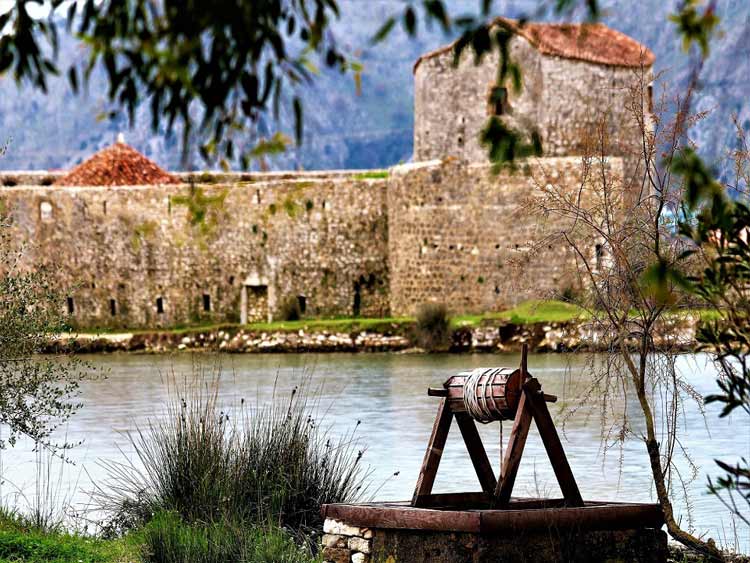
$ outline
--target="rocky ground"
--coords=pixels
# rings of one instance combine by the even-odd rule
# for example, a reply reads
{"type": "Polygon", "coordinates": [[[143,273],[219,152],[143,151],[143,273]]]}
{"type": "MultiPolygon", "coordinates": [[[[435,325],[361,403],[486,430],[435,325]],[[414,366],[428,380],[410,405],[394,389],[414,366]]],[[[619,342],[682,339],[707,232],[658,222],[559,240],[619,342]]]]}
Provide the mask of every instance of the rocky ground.
{"type": "MultiPolygon", "coordinates": [[[[377,331],[355,330],[348,332],[317,329],[258,331],[240,327],[231,327],[177,331],[163,331],[111,334],[93,334],[65,335],[50,341],[47,352],[71,347],[83,353],[118,352],[134,352],[157,353],[177,351],[220,351],[234,353],[295,353],[362,352],[426,352],[417,346],[413,323],[394,323],[377,331]]],[[[459,326],[452,331],[451,342],[442,351],[455,353],[468,352],[483,352],[492,353],[518,351],[525,342],[535,352],[589,351],[607,349],[611,340],[597,325],[589,321],[517,324],[505,321],[497,321],[476,326],[459,326]]],[[[684,350],[690,349],[694,342],[694,321],[688,317],[668,322],[661,332],[666,335],[662,341],[684,350]]]]}

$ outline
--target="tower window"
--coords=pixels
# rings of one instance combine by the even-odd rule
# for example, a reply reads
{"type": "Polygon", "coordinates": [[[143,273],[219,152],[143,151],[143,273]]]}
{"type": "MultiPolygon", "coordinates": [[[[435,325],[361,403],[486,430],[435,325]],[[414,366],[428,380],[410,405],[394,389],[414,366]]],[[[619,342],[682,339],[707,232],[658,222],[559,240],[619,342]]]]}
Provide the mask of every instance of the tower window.
{"type": "Polygon", "coordinates": [[[211,298],[209,294],[203,294],[202,299],[203,307],[203,311],[208,313],[211,309],[211,298]]]}
{"type": "Polygon", "coordinates": [[[67,297],[67,310],[69,315],[70,315],[74,314],[75,310],[75,306],[74,301],[72,297],[67,297]]]}
{"type": "Polygon", "coordinates": [[[162,297],[158,297],[156,300],[156,306],[158,315],[159,314],[163,314],[164,312],[164,302],[162,297]]]}
{"type": "Polygon", "coordinates": [[[507,104],[507,88],[494,86],[490,89],[489,101],[488,99],[491,116],[492,115],[500,116],[506,114],[507,104]]]}
{"type": "Polygon", "coordinates": [[[109,304],[110,312],[111,316],[115,316],[117,312],[117,306],[116,301],[115,299],[111,299],[109,300],[109,304]]]}
{"type": "Polygon", "coordinates": [[[652,83],[647,85],[647,109],[648,113],[653,113],[654,109],[653,89],[653,85],[652,83]]]}
{"type": "Polygon", "coordinates": [[[40,210],[40,214],[41,220],[46,221],[51,221],[52,217],[53,208],[51,203],[47,201],[42,201],[39,208],[40,210]]]}

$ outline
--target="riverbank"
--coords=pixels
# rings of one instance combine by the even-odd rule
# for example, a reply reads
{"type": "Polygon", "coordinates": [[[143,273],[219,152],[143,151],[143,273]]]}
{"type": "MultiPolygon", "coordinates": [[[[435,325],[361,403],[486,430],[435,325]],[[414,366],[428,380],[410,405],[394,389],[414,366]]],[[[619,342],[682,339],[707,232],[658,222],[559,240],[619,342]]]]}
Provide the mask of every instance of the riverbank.
{"type": "MultiPolygon", "coordinates": [[[[303,320],[284,322],[190,327],[164,330],[106,333],[86,332],[60,335],[50,341],[46,351],[53,352],[71,348],[80,353],[138,352],[143,353],[161,353],[183,351],[219,351],[233,353],[298,353],[369,352],[424,353],[416,344],[419,340],[416,320],[409,318],[359,319],[303,320]]],[[[451,339],[442,351],[454,353],[497,353],[518,351],[526,343],[533,352],[599,351],[607,348],[610,340],[600,326],[579,309],[569,304],[557,302],[528,302],[508,311],[480,316],[455,317],[451,321],[451,339]]],[[[661,333],[676,349],[688,351],[694,348],[698,315],[687,313],[681,316],[664,319],[661,333]]]]}

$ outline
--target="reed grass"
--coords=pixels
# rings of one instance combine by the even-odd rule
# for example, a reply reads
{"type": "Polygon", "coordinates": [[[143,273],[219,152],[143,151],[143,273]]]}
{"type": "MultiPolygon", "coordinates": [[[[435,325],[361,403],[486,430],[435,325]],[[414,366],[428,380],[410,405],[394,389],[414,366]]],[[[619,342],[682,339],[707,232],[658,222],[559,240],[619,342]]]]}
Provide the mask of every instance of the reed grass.
{"type": "Polygon", "coordinates": [[[232,409],[221,408],[218,396],[220,377],[205,385],[189,385],[175,393],[169,404],[165,417],[137,430],[128,436],[137,460],[105,464],[110,476],[93,493],[97,508],[110,516],[104,532],[116,535],[148,524],[156,513],[175,513],[188,525],[199,523],[211,525],[230,522],[251,527],[277,525],[301,540],[322,528],[320,504],[357,501],[366,493],[369,475],[362,463],[362,451],[355,436],[356,428],[339,438],[332,438],[330,429],[322,425],[315,415],[320,412],[319,393],[311,390],[308,379],[286,397],[275,394],[269,403],[251,408],[243,400],[232,409]]]}

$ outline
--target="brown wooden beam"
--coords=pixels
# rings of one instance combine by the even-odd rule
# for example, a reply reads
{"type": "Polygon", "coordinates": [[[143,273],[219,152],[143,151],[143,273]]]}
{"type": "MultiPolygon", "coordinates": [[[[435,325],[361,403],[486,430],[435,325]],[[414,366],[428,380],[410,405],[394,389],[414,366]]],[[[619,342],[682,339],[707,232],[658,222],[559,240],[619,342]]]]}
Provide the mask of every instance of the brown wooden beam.
{"type": "Polygon", "coordinates": [[[541,391],[541,386],[537,380],[533,378],[524,383],[524,395],[531,410],[533,417],[546,450],[560,487],[568,505],[572,507],[583,507],[583,501],[568,461],[541,391]]]}
{"type": "Polygon", "coordinates": [[[525,445],[532,419],[532,415],[528,405],[528,399],[526,394],[522,394],[503,460],[502,473],[495,490],[495,506],[504,507],[510,500],[515,481],[525,445]]]}
{"type": "Polygon", "coordinates": [[[474,421],[467,413],[457,413],[455,416],[460,430],[482,489],[486,493],[493,494],[497,484],[493,469],[486,452],[474,421]]]}
{"type": "Polygon", "coordinates": [[[425,495],[429,495],[432,491],[437,471],[449,431],[453,415],[447,404],[447,399],[443,398],[440,402],[430,438],[417,481],[412,501],[412,506],[419,506],[419,498],[425,495]]]}

